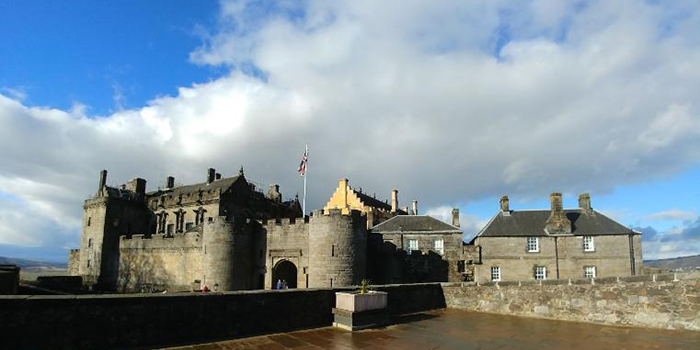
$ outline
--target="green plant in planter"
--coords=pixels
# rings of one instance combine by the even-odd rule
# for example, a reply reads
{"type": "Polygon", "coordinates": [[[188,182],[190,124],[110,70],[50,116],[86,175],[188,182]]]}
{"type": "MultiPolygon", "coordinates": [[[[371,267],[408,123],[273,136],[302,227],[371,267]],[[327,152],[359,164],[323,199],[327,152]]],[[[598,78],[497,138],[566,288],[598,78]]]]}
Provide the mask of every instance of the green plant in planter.
{"type": "Polygon", "coordinates": [[[364,294],[368,293],[371,289],[370,288],[371,281],[367,279],[363,279],[360,284],[359,287],[359,292],[360,294],[364,294]]]}

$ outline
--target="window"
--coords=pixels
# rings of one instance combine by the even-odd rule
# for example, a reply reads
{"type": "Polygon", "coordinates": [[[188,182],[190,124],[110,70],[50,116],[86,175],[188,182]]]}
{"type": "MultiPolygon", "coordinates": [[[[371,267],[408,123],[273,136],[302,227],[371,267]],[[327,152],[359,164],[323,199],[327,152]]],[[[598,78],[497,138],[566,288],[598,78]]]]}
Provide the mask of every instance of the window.
{"type": "Polygon", "coordinates": [[[434,240],[434,251],[441,255],[445,254],[444,253],[444,239],[434,240]]]}
{"type": "Polygon", "coordinates": [[[586,252],[590,252],[595,251],[594,242],[594,240],[592,236],[583,236],[583,250],[586,252]]]}
{"type": "Polygon", "coordinates": [[[185,225],[185,230],[188,231],[193,227],[193,223],[191,222],[187,222],[185,225]]]}
{"type": "Polygon", "coordinates": [[[412,251],[416,251],[419,250],[418,244],[418,240],[416,239],[410,239],[408,242],[408,252],[411,253],[412,251]]]}
{"type": "Polygon", "coordinates": [[[538,237],[528,237],[527,240],[527,251],[530,252],[539,252],[539,241],[538,237]]]}
{"type": "Polygon", "coordinates": [[[88,217],[87,224],[87,226],[91,226],[91,217],[88,217]]]}
{"type": "Polygon", "coordinates": [[[87,268],[90,268],[91,266],[91,260],[88,259],[87,262],[87,268]]]}
{"type": "Polygon", "coordinates": [[[331,254],[332,257],[336,256],[335,255],[335,245],[332,245],[331,254]]]}
{"type": "Polygon", "coordinates": [[[88,247],[92,247],[93,246],[93,242],[92,238],[89,238],[88,241],[88,247]]]}
{"type": "Polygon", "coordinates": [[[545,280],[546,278],[546,267],[540,266],[536,266],[534,276],[536,280],[545,280]]]}
{"type": "Polygon", "coordinates": [[[491,281],[500,281],[501,279],[501,274],[500,267],[491,267],[491,281]]]}
{"type": "Polygon", "coordinates": [[[172,235],[174,230],[174,224],[168,224],[167,227],[167,233],[168,235],[172,235]]]}
{"type": "Polygon", "coordinates": [[[594,266],[585,266],[584,269],[584,277],[589,279],[596,278],[596,267],[594,266]]]}
{"type": "Polygon", "coordinates": [[[465,264],[465,260],[458,260],[457,263],[457,271],[460,273],[464,273],[466,271],[465,264]]]}

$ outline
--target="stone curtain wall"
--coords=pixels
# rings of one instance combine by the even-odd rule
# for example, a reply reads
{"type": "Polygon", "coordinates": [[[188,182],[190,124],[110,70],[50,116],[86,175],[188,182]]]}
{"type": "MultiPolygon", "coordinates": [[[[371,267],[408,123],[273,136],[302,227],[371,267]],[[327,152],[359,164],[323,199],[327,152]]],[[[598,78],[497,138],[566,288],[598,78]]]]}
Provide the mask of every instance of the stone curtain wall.
{"type": "Polygon", "coordinates": [[[700,330],[700,271],[691,273],[596,279],[593,284],[587,279],[575,280],[548,280],[541,283],[532,281],[524,282],[503,282],[499,284],[449,283],[442,285],[447,307],[483,312],[574,321],[673,329],[700,330]]]}
{"type": "MultiPolygon", "coordinates": [[[[335,304],[335,292],[350,288],[337,289],[313,289],[224,292],[220,293],[136,294],[126,295],[0,296],[0,348],[4,350],[25,349],[68,349],[72,350],[93,349],[153,348],[288,331],[309,328],[331,326],[333,318],[331,309],[335,304]]],[[[426,284],[377,286],[377,289],[389,292],[388,307],[392,315],[445,307],[440,284],[426,284]]]]}

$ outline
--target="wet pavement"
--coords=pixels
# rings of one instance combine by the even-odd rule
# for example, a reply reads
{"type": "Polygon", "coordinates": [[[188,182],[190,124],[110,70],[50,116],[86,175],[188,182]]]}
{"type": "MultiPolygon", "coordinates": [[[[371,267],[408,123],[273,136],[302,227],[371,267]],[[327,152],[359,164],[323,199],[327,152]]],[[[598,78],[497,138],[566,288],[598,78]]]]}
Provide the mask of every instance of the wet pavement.
{"type": "Polygon", "coordinates": [[[169,349],[190,350],[256,349],[262,350],[309,349],[469,349],[550,349],[565,350],[588,349],[628,349],[632,350],[651,349],[700,349],[700,332],[664,330],[600,325],[489,314],[449,309],[444,309],[407,316],[399,319],[393,325],[377,329],[352,332],[330,327],[301,331],[174,348],[169,349]]]}

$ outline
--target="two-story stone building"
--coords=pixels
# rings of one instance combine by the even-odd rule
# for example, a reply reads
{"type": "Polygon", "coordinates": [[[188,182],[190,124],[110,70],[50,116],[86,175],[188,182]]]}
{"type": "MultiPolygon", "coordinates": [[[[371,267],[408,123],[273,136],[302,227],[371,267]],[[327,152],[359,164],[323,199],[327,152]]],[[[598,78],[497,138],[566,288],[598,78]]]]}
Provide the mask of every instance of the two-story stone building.
{"type": "Polygon", "coordinates": [[[642,264],[641,233],[624,226],[592,208],[589,194],[579,195],[579,209],[563,209],[561,193],[551,193],[550,198],[551,210],[510,210],[508,196],[501,197],[499,211],[469,244],[481,247],[481,258],[475,272],[475,279],[480,282],[495,281],[594,278],[600,277],[637,275],[641,273],[642,264]]]}

